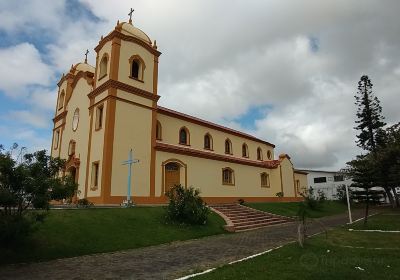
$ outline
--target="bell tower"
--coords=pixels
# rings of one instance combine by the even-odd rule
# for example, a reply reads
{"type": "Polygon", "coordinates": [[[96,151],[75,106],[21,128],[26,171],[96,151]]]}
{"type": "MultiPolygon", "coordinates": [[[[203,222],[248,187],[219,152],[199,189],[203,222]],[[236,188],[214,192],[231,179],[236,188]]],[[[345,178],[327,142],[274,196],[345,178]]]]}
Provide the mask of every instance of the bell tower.
{"type": "Polygon", "coordinates": [[[90,101],[90,126],[88,152],[87,180],[86,187],[88,191],[87,197],[93,201],[104,204],[119,203],[126,197],[127,175],[126,166],[120,165],[126,158],[128,153],[132,148],[135,155],[141,162],[134,167],[140,176],[133,176],[131,180],[133,200],[154,197],[155,189],[155,141],[157,117],[156,112],[159,97],[157,93],[158,73],[158,59],[161,54],[157,49],[156,41],[152,41],[143,31],[133,25],[131,17],[133,10],[131,10],[129,22],[118,22],[113,30],[106,36],[101,38],[95,49],[96,53],[96,64],[94,90],[88,94],[90,101]],[[98,171],[99,181],[97,188],[91,182],[90,178],[92,162],[99,165],[98,171]],[[91,195],[98,198],[91,199],[91,195]]]}

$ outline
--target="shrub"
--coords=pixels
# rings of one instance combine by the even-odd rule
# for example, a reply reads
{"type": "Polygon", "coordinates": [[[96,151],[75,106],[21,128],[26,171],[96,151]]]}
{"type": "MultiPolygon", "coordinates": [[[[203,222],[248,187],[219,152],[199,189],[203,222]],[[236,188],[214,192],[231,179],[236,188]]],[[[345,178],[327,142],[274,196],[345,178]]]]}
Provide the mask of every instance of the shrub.
{"type": "Polygon", "coordinates": [[[38,225],[37,222],[43,222],[46,215],[46,213],[38,213],[31,213],[24,215],[4,215],[0,216],[0,247],[12,246],[25,240],[36,230],[38,225]]]}
{"type": "Polygon", "coordinates": [[[284,197],[284,193],[283,192],[279,192],[275,194],[277,195],[275,196],[280,197],[284,197]]]}
{"type": "MultiPolygon", "coordinates": [[[[337,192],[334,196],[336,199],[343,203],[347,204],[346,186],[343,184],[337,187],[337,192]]],[[[351,202],[353,198],[353,194],[352,191],[349,186],[348,192],[349,190],[349,198],[351,202]]]]}
{"type": "Polygon", "coordinates": [[[200,191],[192,187],[188,188],[185,188],[181,185],[174,185],[166,194],[169,199],[169,204],[166,209],[167,209],[167,218],[171,221],[186,224],[206,224],[209,212],[208,208],[199,195],[200,191]]]}
{"type": "Polygon", "coordinates": [[[318,196],[317,199],[319,203],[322,203],[326,201],[327,199],[327,198],[323,190],[321,190],[321,189],[317,191],[318,196]]]}
{"type": "Polygon", "coordinates": [[[93,203],[88,200],[89,199],[83,198],[82,199],[78,199],[76,202],[76,206],[79,208],[88,208],[94,205],[93,204],[93,203]]]}
{"type": "Polygon", "coordinates": [[[321,208],[321,204],[319,200],[315,195],[314,193],[314,189],[310,186],[303,196],[304,198],[304,202],[309,209],[314,210],[321,208]]]}

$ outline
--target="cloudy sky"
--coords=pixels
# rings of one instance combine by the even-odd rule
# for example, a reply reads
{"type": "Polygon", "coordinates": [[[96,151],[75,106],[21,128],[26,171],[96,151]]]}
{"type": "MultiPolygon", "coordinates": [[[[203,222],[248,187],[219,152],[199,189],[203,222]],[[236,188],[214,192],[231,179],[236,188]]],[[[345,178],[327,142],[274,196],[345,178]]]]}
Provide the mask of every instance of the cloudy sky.
{"type": "Polygon", "coordinates": [[[261,1],[213,0],[123,1],[89,0],[18,0],[12,1],[0,0],[0,142],[7,147],[16,142],[32,150],[50,147],[57,88],[56,84],[63,72],[67,72],[72,64],[83,61],[85,49],[89,49],[89,63],[95,65],[94,49],[100,37],[113,29],[118,19],[126,21],[130,6],[134,8],[134,25],[145,31],[157,44],[162,54],[160,58],[159,83],[160,105],[251,133],[277,145],[276,154],[284,152],[290,154],[296,167],[334,170],[340,168],[360,151],[355,148],[354,117],[355,113],[354,98],[358,81],[363,74],[369,75],[374,85],[374,92],[381,101],[387,123],[391,124],[400,121],[400,112],[398,99],[400,86],[400,0],[375,1],[369,0],[350,1],[344,0],[261,1]]]}

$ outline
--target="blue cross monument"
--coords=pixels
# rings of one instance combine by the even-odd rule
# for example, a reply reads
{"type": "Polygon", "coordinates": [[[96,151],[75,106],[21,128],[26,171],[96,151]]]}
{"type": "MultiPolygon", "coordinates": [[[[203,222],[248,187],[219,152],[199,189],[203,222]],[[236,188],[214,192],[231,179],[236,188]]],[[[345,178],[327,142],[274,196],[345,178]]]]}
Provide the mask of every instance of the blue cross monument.
{"type": "Polygon", "coordinates": [[[133,152],[131,148],[130,150],[128,160],[122,162],[122,165],[129,165],[128,177],[127,188],[127,205],[131,204],[131,186],[132,168],[132,164],[137,163],[140,161],[137,159],[133,159],[133,152]]]}

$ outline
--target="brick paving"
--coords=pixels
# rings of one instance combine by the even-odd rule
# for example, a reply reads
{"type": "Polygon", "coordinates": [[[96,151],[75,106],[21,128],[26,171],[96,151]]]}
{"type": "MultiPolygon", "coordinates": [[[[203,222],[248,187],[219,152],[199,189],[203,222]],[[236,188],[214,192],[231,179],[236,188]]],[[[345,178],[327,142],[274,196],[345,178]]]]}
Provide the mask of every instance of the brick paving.
{"type": "MultiPolygon", "coordinates": [[[[285,244],[296,239],[297,226],[295,222],[277,225],[251,231],[213,236],[200,239],[177,242],[155,246],[116,252],[82,256],[62,259],[39,263],[9,265],[0,267],[0,279],[11,279],[15,280],[22,279],[77,279],[170,279],[204,270],[208,268],[225,264],[229,262],[285,244]]],[[[347,213],[318,219],[328,228],[347,223],[347,213]]],[[[312,223],[307,230],[309,234],[320,232],[322,227],[317,223],[312,223]]],[[[361,217],[364,211],[356,211],[352,214],[354,220],[361,217]]]]}

